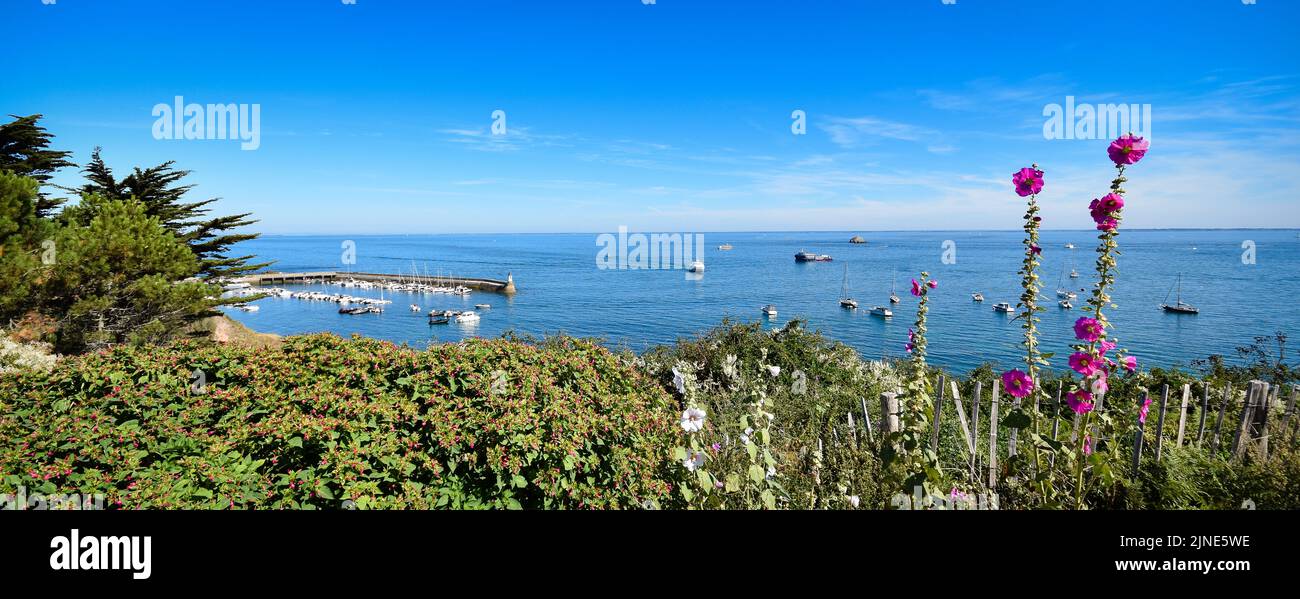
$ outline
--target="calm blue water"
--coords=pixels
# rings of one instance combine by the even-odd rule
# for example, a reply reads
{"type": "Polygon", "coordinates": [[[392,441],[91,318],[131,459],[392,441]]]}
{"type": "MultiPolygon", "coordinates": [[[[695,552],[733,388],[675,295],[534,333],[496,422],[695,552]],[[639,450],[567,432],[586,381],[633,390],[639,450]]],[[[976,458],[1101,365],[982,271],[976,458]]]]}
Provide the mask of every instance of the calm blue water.
{"type": "MultiPolygon", "coordinates": [[[[637,350],[700,332],[727,317],[778,326],[795,317],[872,357],[901,355],[917,304],[907,291],[914,274],[926,269],[941,282],[931,301],[930,346],[932,362],[964,370],[989,359],[1009,364],[1019,356],[1020,324],[991,309],[996,301],[1017,302],[1022,232],[866,232],[867,246],[846,243],[853,232],[704,233],[706,274],[693,280],[680,270],[599,270],[595,234],[459,235],[351,237],[358,246],[355,266],[340,264],[342,236],[273,236],[245,242],[233,250],[273,261],[277,271],[336,270],[410,273],[412,259],[423,273],[503,279],[511,271],[520,290],[514,297],[476,292],[468,298],[387,294],[394,302],[383,315],[339,316],[335,304],[273,298],[259,301],[260,312],[229,311],[231,316],[258,331],[288,334],[329,331],[345,336],[355,333],[417,346],[474,336],[494,337],[505,331],[599,337],[637,350]],[[847,263],[851,293],[866,308],[887,303],[894,268],[901,302],[892,321],[840,309],[837,301],[847,263]],[[428,325],[424,313],[433,308],[471,309],[474,303],[491,303],[478,325],[428,325]],[[792,254],[804,250],[833,255],[833,263],[795,263],[792,254]],[[942,263],[943,241],[956,242],[957,263],[942,263]],[[758,308],[771,302],[779,308],[779,318],[764,320],[758,308]],[[982,305],[971,301],[974,290],[987,296],[982,305]],[[420,315],[408,311],[412,302],[422,306],[420,315]],[[716,249],[722,242],[735,246],[730,252],[716,249]]],[[[1233,348],[1278,330],[1300,334],[1300,239],[1295,231],[1125,231],[1121,237],[1120,279],[1114,297],[1120,308],[1110,311],[1120,341],[1149,366],[1183,364],[1213,353],[1233,354],[1233,348]],[[1199,316],[1169,315],[1158,309],[1181,271],[1184,300],[1202,309],[1199,316]],[[1243,241],[1255,242],[1257,264],[1243,265],[1243,241]]],[[[1073,241],[1079,279],[1064,279],[1068,288],[1090,287],[1096,241],[1093,231],[1046,231],[1043,276],[1048,309],[1041,322],[1044,351],[1065,353],[1079,309],[1067,311],[1057,308],[1054,289],[1072,253],[1062,246],[1073,241]]],[[[379,295],[372,291],[333,289],[356,295],[379,295]]]]}

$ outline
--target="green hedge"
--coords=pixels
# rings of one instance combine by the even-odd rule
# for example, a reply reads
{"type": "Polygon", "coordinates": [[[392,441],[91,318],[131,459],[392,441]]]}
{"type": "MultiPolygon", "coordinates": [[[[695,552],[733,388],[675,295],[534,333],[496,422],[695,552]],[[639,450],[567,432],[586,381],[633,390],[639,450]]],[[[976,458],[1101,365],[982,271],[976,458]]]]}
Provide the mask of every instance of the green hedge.
{"type": "Polygon", "coordinates": [[[49,375],[30,372],[0,375],[0,488],[9,493],[21,485],[30,493],[103,493],[112,508],[620,508],[670,504],[674,466],[671,454],[677,438],[675,400],[619,357],[592,343],[568,339],[534,346],[503,340],[477,340],[416,350],[370,339],[317,335],[288,338],[281,348],[252,350],[186,342],[151,348],[124,347],[68,359],[49,375]]]}

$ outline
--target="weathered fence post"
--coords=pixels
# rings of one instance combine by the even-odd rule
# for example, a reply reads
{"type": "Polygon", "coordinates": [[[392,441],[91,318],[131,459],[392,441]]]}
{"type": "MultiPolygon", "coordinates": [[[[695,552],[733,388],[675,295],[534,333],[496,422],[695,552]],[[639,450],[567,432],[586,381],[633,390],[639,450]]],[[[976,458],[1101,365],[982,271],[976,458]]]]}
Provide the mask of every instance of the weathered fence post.
{"type": "MultiPolygon", "coordinates": [[[[1133,456],[1132,459],[1132,471],[1135,478],[1139,471],[1144,438],[1145,419],[1139,414],[1139,421],[1135,436],[1133,456]]],[[[1143,405],[1149,396],[1144,393],[1143,405]]]]}
{"type": "MultiPolygon", "coordinates": [[[[1058,392],[1056,395],[1056,402],[1053,408],[1053,423],[1051,437],[1053,441],[1057,440],[1059,432],[1060,422],[1060,410],[1062,398],[1064,382],[1062,380],[1058,385],[1058,392]]],[[[1054,468],[1055,451],[1049,457],[1049,467],[1054,468]]]]}
{"type": "Polygon", "coordinates": [[[1269,454],[1269,417],[1272,407],[1277,400],[1280,387],[1279,385],[1274,385],[1270,396],[1266,386],[1263,405],[1261,410],[1262,414],[1257,416],[1260,421],[1259,432],[1261,455],[1266,460],[1269,454]]]}
{"type": "Polygon", "coordinates": [[[991,400],[989,451],[989,466],[988,487],[991,490],[996,488],[996,477],[998,453],[997,437],[998,431],[999,402],[1000,388],[1000,379],[994,378],[991,400]]]}
{"type": "Polygon", "coordinates": [[[873,427],[868,414],[867,404],[864,397],[860,397],[861,408],[863,420],[863,427],[866,431],[870,442],[874,443],[874,438],[873,427]]]}
{"type": "Polygon", "coordinates": [[[1203,440],[1207,419],[1209,397],[1211,391],[1210,384],[1208,381],[1203,384],[1203,397],[1199,421],[1199,425],[1197,439],[1197,446],[1200,447],[1203,445],[1203,440]]]}
{"type": "Polygon", "coordinates": [[[1295,386],[1292,390],[1292,395],[1284,411],[1281,426],[1282,431],[1278,438],[1285,442],[1292,436],[1290,432],[1290,420],[1295,410],[1295,405],[1300,397],[1300,386],[1295,386]]]}
{"type": "Polygon", "coordinates": [[[1231,453],[1234,460],[1240,457],[1246,443],[1242,443],[1244,434],[1246,437],[1246,442],[1249,443],[1249,434],[1248,429],[1250,425],[1250,419],[1255,400],[1259,390],[1259,381],[1251,381],[1246,396],[1245,401],[1234,437],[1231,453]]]}
{"type": "Polygon", "coordinates": [[[939,449],[939,435],[941,418],[941,414],[945,390],[944,388],[945,376],[941,374],[938,383],[938,392],[934,402],[933,414],[934,418],[931,440],[931,449],[937,456],[939,449]]]}
{"type": "Polygon", "coordinates": [[[1190,384],[1185,384],[1183,388],[1183,392],[1181,400],[1180,413],[1177,441],[1177,447],[1182,447],[1183,444],[1187,413],[1190,398],[1191,388],[1190,384]]]}
{"type": "Polygon", "coordinates": [[[881,417],[881,427],[883,435],[896,432],[900,431],[899,416],[899,410],[898,393],[885,392],[880,395],[881,417]]]}
{"type": "Polygon", "coordinates": [[[1216,421],[1213,433],[1212,446],[1212,450],[1217,451],[1220,445],[1220,439],[1221,429],[1224,419],[1227,405],[1231,400],[1233,393],[1231,385],[1226,385],[1224,389],[1224,395],[1216,421]]]}
{"type": "Polygon", "coordinates": [[[1155,445],[1156,447],[1156,460],[1160,461],[1162,456],[1163,434],[1163,425],[1165,417],[1166,406],[1169,395],[1169,385],[1163,385],[1162,397],[1159,408],[1155,445]]]}
{"type": "MultiPolygon", "coordinates": [[[[1018,428],[1012,428],[1009,434],[1008,441],[1008,458],[1018,455],[1018,428]]],[[[1013,396],[1013,409],[1019,409],[1021,401],[1019,397],[1013,396]]]]}
{"type": "Polygon", "coordinates": [[[959,420],[959,424],[967,447],[969,452],[973,455],[974,449],[971,437],[971,430],[968,424],[963,404],[960,397],[958,384],[956,380],[948,382],[959,420]]]}

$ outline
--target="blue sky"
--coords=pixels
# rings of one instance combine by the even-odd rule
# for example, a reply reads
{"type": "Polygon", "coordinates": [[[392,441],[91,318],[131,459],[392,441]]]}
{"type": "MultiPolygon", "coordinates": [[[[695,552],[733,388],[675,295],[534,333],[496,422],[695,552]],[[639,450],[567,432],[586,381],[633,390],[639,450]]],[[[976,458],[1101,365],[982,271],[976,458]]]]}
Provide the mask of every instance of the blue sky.
{"type": "MultiPolygon", "coordinates": [[[[1103,140],[1044,139],[1044,106],[1055,104],[1151,104],[1153,150],[1131,173],[1126,225],[1133,227],[1300,227],[1300,3],[1284,0],[1129,1],[967,0],[742,1],[684,0],[495,1],[297,0],[276,1],[0,0],[8,23],[0,113],[43,113],[60,146],[83,163],[97,144],[118,171],[171,159],[193,172],[198,194],[221,197],[220,212],[254,211],[265,234],[613,231],[621,224],[640,231],[1013,229],[1023,209],[1009,182],[1011,172],[1034,161],[1047,171],[1044,224],[1051,228],[1088,228],[1087,201],[1104,193],[1111,176],[1103,140]],[[179,95],[187,102],[260,104],[261,146],[244,152],[236,140],[154,140],[152,108],[179,95]],[[807,135],[791,134],[792,111],[806,111],[807,135]],[[506,113],[507,135],[491,135],[493,110],[506,113]]],[[[59,182],[77,183],[71,170],[59,182]]]]}

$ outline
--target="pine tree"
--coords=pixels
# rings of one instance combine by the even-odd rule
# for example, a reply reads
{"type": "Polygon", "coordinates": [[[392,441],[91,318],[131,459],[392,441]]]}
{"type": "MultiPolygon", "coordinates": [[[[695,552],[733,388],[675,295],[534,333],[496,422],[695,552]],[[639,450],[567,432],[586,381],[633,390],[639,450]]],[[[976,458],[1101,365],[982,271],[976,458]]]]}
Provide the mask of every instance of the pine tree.
{"type": "MultiPolygon", "coordinates": [[[[66,160],[72,152],[48,150],[52,136],[37,123],[44,115],[36,114],[23,117],[9,115],[16,120],[5,124],[0,124],[0,170],[6,170],[18,175],[29,177],[35,180],[41,185],[47,184],[54,171],[60,168],[76,165],[66,160]]],[[[42,217],[49,216],[55,209],[67,200],[63,198],[52,198],[38,191],[38,197],[36,201],[36,214],[42,217]]]]}
{"type": "Polygon", "coordinates": [[[37,217],[38,183],[34,179],[0,171],[0,326],[8,325],[34,307],[36,292],[45,277],[45,269],[42,263],[43,241],[53,236],[51,222],[37,217]]]}
{"type": "Polygon", "coordinates": [[[226,255],[230,247],[238,242],[257,238],[258,234],[245,234],[228,232],[258,222],[248,219],[251,213],[211,217],[209,205],[215,202],[217,198],[194,202],[186,202],[182,199],[195,186],[180,183],[191,171],[174,169],[174,160],[146,169],[135,167],[131,173],[119,181],[101,158],[101,148],[95,148],[90,162],[82,169],[88,182],[76,190],[83,195],[93,194],[120,200],[134,198],[144,206],[147,215],[158,219],[162,225],[189,246],[199,261],[199,276],[206,278],[226,277],[261,269],[271,263],[249,263],[255,257],[251,255],[232,257],[226,255]]]}
{"type": "Polygon", "coordinates": [[[98,349],[114,343],[137,343],[159,341],[175,334],[189,321],[210,314],[220,288],[191,279],[199,270],[199,260],[190,249],[156,218],[147,214],[145,204],[133,199],[120,200],[86,194],[78,205],[65,209],[68,218],[57,234],[58,259],[42,289],[43,310],[60,318],[57,346],[61,351],[74,352],[98,349]]]}

